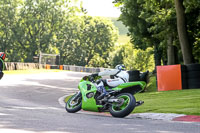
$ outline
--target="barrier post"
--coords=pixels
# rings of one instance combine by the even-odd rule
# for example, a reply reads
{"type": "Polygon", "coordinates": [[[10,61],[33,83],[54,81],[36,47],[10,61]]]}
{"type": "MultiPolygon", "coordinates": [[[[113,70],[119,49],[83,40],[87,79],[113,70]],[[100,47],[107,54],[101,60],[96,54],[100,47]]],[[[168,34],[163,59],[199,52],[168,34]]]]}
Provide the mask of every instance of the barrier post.
{"type": "Polygon", "coordinates": [[[63,65],[60,65],[59,68],[61,70],[63,70],[63,65]]]}

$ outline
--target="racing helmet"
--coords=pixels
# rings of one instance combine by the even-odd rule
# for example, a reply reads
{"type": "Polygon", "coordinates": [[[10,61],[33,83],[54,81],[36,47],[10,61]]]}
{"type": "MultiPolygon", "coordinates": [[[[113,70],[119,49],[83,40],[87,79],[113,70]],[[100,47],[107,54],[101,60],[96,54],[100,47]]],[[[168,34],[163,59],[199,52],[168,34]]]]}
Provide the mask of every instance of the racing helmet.
{"type": "Polygon", "coordinates": [[[115,69],[121,70],[125,70],[125,66],[122,64],[120,64],[116,66],[115,69]]]}
{"type": "Polygon", "coordinates": [[[0,52],[0,57],[3,61],[5,59],[6,55],[4,52],[0,52]]]}

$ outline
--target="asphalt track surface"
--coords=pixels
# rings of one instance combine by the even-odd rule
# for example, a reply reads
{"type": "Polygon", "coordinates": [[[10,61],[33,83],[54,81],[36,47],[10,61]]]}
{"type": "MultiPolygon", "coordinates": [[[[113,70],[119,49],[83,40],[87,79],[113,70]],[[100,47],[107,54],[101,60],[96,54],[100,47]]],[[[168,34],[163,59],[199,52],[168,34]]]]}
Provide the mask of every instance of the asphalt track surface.
{"type": "Polygon", "coordinates": [[[159,120],[144,118],[139,118],[133,115],[123,118],[114,118],[108,114],[102,113],[94,113],[82,111],[74,114],[68,113],[65,110],[58,101],[59,98],[68,95],[72,94],[77,91],[77,86],[82,76],[87,75],[86,73],[68,72],[58,72],[54,73],[51,73],[15,75],[5,75],[0,82],[0,133],[124,133],[122,132],[131,133],[196,133],[200,133],[200,123],[198,122],[168,121],[170,120],[159,120]]]}

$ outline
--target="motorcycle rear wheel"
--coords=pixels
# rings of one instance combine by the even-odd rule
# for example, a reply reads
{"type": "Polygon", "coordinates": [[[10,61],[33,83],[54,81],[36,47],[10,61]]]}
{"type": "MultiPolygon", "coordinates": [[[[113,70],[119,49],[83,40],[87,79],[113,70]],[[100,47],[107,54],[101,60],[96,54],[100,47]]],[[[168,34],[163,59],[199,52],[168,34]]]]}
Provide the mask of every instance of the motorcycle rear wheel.
{"type": "Polygon", "coordinates": [[[70,113],[74,113],[80,111],[81,110],[82,100],[81,102],[82,98],[80,97],[78,97],[78,98],[74,100],[74,97],[78,94],[74,94],[74,95],[70,97],[68,101],[66,102],[66,106],[65,107],[66,111],[70,113]]]}
{"type": "Polygon", "coordinates": [[[119,103],[113,103],[109,108],[110,114],[114,117],[122,118],[128,115],[134,110],[136,103],[135,97],[132,94],[128,93],[122,93],[118,95],[114,98],[117,98],[121,100],[123,102],[119,103]]]}

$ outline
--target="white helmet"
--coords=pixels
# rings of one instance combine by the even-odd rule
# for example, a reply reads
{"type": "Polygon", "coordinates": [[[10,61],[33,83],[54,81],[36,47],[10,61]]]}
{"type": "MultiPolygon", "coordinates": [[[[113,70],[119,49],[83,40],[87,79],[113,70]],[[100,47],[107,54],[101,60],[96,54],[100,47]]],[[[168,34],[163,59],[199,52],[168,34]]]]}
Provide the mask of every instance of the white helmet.
{"type": "Polygon", "coordinates": [[[115,69],[121,70],[125,70],[125,66],[122,64],[120,64],[116,66],[115,69]]]}

